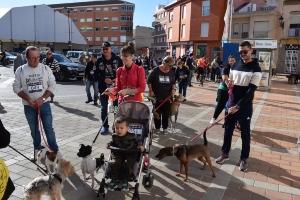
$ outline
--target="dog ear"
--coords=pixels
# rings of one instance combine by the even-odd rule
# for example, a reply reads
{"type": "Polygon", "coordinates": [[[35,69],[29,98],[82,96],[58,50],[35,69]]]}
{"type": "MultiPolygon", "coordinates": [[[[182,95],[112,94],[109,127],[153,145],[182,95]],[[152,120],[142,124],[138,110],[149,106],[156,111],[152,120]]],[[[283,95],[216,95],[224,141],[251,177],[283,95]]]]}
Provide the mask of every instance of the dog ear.
{"type": "Polygon", "coordinates": [[[104,159],[104,154],[102,153],[100,157],[103,161],[104,159]]]}
{"type": "Polygon", "coordinates": [[[47,157],[50,153],[49,151],[46,151],[46,152],[47,157]]]}

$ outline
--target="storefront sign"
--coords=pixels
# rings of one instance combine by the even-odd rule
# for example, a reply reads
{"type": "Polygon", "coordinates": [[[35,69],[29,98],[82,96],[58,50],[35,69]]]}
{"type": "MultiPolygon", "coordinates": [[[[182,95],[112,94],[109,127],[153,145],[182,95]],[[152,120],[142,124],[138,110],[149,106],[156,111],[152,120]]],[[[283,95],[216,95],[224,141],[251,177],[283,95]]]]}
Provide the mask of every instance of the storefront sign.
{"type": "Polygon", "coordinates": [[[300,50],[300,45],[285,45],[285,50],[300,50]]]}
{"type": "Polygon", "coordinates": [[[245,41],[249,41],[252,47],[253,48],[257,49],[261,48],[272,49],[277,49],[277,40],[247,40],[245,41]]]}

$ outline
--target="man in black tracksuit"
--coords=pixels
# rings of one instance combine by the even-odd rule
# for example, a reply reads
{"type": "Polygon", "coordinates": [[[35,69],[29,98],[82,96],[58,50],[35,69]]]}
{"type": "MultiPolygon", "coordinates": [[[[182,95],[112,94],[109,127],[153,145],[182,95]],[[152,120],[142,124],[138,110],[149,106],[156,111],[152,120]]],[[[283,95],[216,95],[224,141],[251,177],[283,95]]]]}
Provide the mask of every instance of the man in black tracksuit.
{"type": "Polygon", "coordinates": [[[242,149],[239,162],[238,163],[240,171],[246,171],[248,166],[247,159],[249,157],[250,149],[250,143],[251,139],[250,134],[250,125],[252,116],[253,108],[253,103],[254,93],[258,86],[260,82],[262,76],[261,72],[261,68],[256,60],[251,59],[251,55],[253,51],[251,45],[248,41],[245,41],[240,44],[239,49],[239,53],[242,60],[238,61],[232,65],[231,70],[229,76],[229,81],[228,85],[229,91],[229,99],[226,105],[226,110],[230,115],[226,117],[225,122],[225,127],[224,140],[222,148],[222,155],[218,158],[216,160],[217,163],[223,163],[224,161],[230,159],[228,155],[231,148],[232,137],[235,126],[236,121],[238,120],[240,124],[241,129],[242,149]]]}
{"type": "MultiPolygon", "coordinates": [[[[116,78],[116,71],[119,67],[123,66],[123,62],[119,56],[112,52],[111,45],[109,42],[104,42],[102,45],[102,55],[101,57],[97,59],[96,66],[96,71],[95,73],[99,75],[99,80],[98,78],[99,86],[99,93],[102,94],[107,88],[108,87],[112,86],[116,78]]],[[[100,95],[101,109],[101,117],[103,125],[103,127],[101,131],[101,134],[108,132],[108,118],[106,121],[107,113],[108,100],[109,96],[107,95],[100,95]]]]}

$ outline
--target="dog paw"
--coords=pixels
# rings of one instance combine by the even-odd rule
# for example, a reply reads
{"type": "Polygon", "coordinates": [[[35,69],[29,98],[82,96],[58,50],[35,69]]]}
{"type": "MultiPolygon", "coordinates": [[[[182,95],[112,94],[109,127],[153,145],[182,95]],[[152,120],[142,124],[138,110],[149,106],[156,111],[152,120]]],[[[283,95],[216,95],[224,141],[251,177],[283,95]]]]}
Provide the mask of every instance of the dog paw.
{"type": "Polygon", "coordinates": [[[176,176],[180,176],[180,173],[176,173],[176,176]]]}

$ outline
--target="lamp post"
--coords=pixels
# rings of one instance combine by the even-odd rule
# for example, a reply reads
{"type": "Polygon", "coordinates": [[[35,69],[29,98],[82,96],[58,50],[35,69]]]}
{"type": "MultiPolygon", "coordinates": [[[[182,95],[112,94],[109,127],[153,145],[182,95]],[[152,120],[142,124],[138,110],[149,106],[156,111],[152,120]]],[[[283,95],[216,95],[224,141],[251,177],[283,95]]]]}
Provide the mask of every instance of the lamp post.
{"type": "Polygon", "coordinates": [[[281,16],[279,19],[280,25],[282,28],[283,30],[284,28],[284,18],[281,16]]]}
{"type": "Polygon", "coordinates": [[[70,10],[74,10],[71,8],[64,7],[64,9],[67,9],[68,19],[68,26],[69,40],[68,39],[69,50],[72,50],[72,44],[70,34],[71,34],[70,27],[70,17],[69,19],[70,10]]]}

